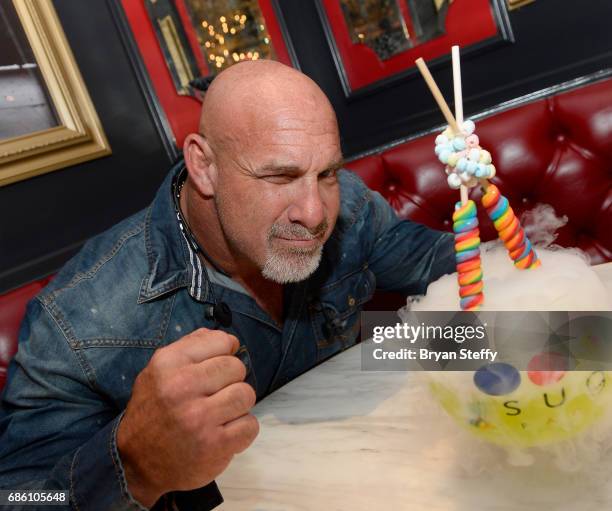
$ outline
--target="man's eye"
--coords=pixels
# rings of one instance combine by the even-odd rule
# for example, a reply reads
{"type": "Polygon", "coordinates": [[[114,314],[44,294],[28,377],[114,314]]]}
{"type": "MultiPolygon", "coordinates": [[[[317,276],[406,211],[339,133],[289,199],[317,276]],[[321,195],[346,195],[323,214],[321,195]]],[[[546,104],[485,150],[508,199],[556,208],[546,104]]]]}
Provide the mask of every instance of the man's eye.
{"type": "Polygon", "coordinates": [[[292,176],[285,174],[273,174],[271,175],[263,176],[262,178],[267,181],[273,183],[279,184],[283,184],[288,183],[292,181],[292,176]]]}
{"type": "Polygon", "coordinates": [[[326,178],[335,178],[337,173],[337,169],[329,169],[319,174],[320,177],[325,179],[326,178]]]}

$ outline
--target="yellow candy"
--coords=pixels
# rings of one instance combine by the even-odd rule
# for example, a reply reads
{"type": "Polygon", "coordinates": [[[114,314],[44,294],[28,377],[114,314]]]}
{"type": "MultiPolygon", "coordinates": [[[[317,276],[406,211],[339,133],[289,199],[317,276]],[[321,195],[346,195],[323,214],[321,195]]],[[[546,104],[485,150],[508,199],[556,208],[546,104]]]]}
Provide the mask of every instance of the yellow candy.
{"type": "Polygon", "coordinates": [[[485,164],[489,164],[492,162],[492,158],[490,153],[486,150],[482,149],[480,154],[479,163],[485,164]]]}
{"type": "Polygon", "coordinates": [[[457,153],[452,153],[448,158],[448,165],[451,167],[455,167],[458,161],[459,157],[457,153]]]}

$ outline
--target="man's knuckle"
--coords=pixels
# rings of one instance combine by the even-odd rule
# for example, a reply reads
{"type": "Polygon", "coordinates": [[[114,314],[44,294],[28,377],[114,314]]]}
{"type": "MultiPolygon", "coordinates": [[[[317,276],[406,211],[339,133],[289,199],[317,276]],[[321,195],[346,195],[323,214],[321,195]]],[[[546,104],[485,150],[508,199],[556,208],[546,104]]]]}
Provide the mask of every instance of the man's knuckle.
{"type": "Polygon", "coordinates": [[[246,409],[247,409],[244,403],[244,398],[243,394],[239,389],[234,386],[235,384],[229,388],[229,392],[226,394],[225,401],[225,405],[231,413],[234,418],[235,418],[245,413],[246,409]]]}
{"type": "Polygon", "coordinates": [[[233,361],[232,360],[232,364],[235,368],[235,372],[239,382],[245,379],[247,373],[247,369],[245,364],[239,359],[236,357],[232,357],[233,361]]]}
{"type": "Polygon", "coordinates": [[[204,337],[211,335],[213,331],[205,327],[200,327],[192,333],[199,337],[206,336],[204,337]]]}
{"type": "Polygon", "coordinates": [[[235,335],[229,334],[227,336],[228,341],[230,344],[230,348],[241,345],[239,340],[235,335]]]}
{"type": "Polygon", "coordinates": [[[223,362],[219,361],[217,356],[216,358],[205,361],[203,365],[203,377],[207,380],[215,380],[222,374],[223,370],[223,362]]]}
{"type": "Polygon", "coordinates": [[[149,363],[149,367],[154,370],[158,370],[163,362],[166,355],[166,347],[156,349],[150,359],[149,363]]]}
{"type": "Polygon", "coordinates": [[[235,357],[226,355],[227,356],[219,356],[208,360],[204,366],[204,377],[213,380],[223,379],[232,382],[237,382],[241,381],[246,373],[246,369],[240,360],[235,357]]]}
{"type": "Polygon", "coordinates": [[[256,438],[258,434],[260,429],[259,422],[255,416],[250,414],[245,417],[245,425],[244,427],[246,436],[252,440],[256,438]]]}
{"type": "Polygon", "coordinates": [[[196,343],[200,342],[204,339],[210,334],[210,330],[204,327],[200,327],[183,336],[180,340],[185,342],[192,343],[196,343]]]}
{"type": "Polygon", "coordinates": [[[253,443],[259,432],[259,424],[256,418],[250,414],[239,419],[239,424],[234,428],[225,432],[223,441],[235,453],[243,451],[253,443]]]}
{"type": "Polygon", "coordinates": [[[215,358],[215,363],[216,361],[218,372],[224,373],[232,371],[233,365],[232,357],[226,356],[220,356],[215,358]]]}
{"type": "Polygon", "coordinates": [[[222,356],[220,362],[222,359],[223,371],[230,376],[232,382],[240,382],[245,378],[246,374],[246,368],[244,364],[241,360],[234,356],[222,356]]]}
{"type": "Polygon", "coordinates": [[[209,332],[215,340],[227,354],[231,353],[236,342],[237,342],[237,338],[231,334],[221,330],[214,330],[209,332]]]}
{"type": "Polygon", "coordinates": [[[255,403],[256,397],[255,393],[252,387],[248,384],[240,382],[233,385],[231,399],[235,404],[238,409],[243,410],[247,410],[251,408],[255,403]]]}
{"type": "Polygon", "coordinates": [[[256,393],[252,386],[246,383],[239,383],[240,386],[245,396],[246,403],[249,409],[254,406],[256,402],[256,393]]]}

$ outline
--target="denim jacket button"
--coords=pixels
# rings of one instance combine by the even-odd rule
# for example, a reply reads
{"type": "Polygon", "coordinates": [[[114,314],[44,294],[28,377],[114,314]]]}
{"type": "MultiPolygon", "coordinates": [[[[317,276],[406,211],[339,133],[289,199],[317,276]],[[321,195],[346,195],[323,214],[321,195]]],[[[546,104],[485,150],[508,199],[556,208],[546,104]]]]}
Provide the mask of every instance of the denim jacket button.
{"type": "Polygon", "coordinates": [[[354,306],[356,302],[354,297],[349,295],[348,300],[348,304],[351,308],[352,307],[354,306]]]}

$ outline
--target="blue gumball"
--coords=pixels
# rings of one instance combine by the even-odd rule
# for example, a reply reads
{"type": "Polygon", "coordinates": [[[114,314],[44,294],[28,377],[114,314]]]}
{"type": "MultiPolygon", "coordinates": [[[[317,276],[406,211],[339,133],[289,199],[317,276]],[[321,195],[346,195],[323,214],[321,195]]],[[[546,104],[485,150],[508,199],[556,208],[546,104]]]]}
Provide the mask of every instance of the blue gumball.
{"type": "Polygon", "coordinates": [[[487,177],[485,176],[487,175],[486,166],[484,165],[479,163],[477,166],[475,173],[475,176],[479,178],[487,177]]]}
{"type": "Polygon", "coordinates": [[[449,141],[448,137],[442,134],[441,134],[436,137],[435,142],[436,145],[447,144],[449,141]]]}
{"type": "Polygon", "coordinates": [[[477,388],[488,395],[495,396],[499,396],[511,393],[518,388],[521,382],[521,377],[519,371],[511,365],[506,363],[491,363],[480,368],[474,374],[474,382],[477,388]]]}
{"type": "Polygon", "coordinates": [[[456,151],[460,151],[465,149],[466,148],[465,139],[461,137],[455,137],[453,140],[453,147],[456,151]]]}

